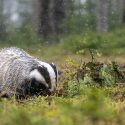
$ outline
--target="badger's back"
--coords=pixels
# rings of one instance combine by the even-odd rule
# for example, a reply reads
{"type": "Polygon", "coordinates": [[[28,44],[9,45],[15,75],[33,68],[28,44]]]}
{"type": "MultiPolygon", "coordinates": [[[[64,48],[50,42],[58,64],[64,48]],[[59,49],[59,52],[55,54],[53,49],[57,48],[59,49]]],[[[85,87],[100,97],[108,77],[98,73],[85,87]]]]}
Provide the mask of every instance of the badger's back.
{"type": "Polygon", "coordinates": [[[9,48],[6,48],[1,50],[0,53],[0,69],[4,68],[5,70],[5,66],[9,66],[10,62],[11,63],[16,59],[18,59],[24,57],[28,57],[26,58],[30,57],[27,53],[20,49],[18,48],[13,47],[9,48]]]}
{"type": "Polygon", "coordinates": [[[14,48],[10,48],[2,49],[0,52],[0,92],[2,91],[6,91],[10,93],[14,93],[16,87],[21,85],[24,81],[25,80],[28,78],[28,74],[29,74],[32,68],[33,67],[38,64],[38,63],[35,58],[34,58],[30,56],[24,51],[18,48],[16,48],[12,47],[14,48]]]}
{"type": "Polygon", "coordinates": [[[14,56],[20,56],[18,57],[24,56],[28,56],[30,55],[26,53],[26,52],[19,48],[13,47],[9,47],[11,48],[5,48],[1,50],[0,51],[1,54],[4,54],[14,56]]]}

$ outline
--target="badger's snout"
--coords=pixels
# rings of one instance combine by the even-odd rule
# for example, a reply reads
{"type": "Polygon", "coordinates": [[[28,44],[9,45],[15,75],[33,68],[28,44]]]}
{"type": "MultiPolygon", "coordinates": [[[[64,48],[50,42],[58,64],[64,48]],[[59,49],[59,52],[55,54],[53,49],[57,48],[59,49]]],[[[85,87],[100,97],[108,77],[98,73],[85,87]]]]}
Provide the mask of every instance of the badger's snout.
{"type": "Polygon", "coordinates": [[[31,81],[31,83],[29,85],[29,91],[30,95],[34,96],[35,94],[36,96],[43,95],[51,95],[51,90],[50,92],[48,85],[47,87],[44,83],[37,81],[34,77],[31,81]]]}

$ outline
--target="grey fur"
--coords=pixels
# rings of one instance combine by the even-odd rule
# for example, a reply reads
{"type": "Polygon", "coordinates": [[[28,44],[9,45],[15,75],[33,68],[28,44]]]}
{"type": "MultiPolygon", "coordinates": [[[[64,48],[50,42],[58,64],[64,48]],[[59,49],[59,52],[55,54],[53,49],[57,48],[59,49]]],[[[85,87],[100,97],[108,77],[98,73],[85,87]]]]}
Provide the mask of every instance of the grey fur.
{"type": "Polygon", "coordinates": [[[1,50],[0,53],[0,92],[3,93],[3,92],[7,94],[7,96],[12,97],[14,95],[26,95],[26,93],[24,92],[25,90],[25,86],[29,86],[25,84],[30,84],[30,82],[29,75],[33,67],[35,67],[39,65],[39,60],[31,56],[24,51],[18,48],[12,47],[10,48],[6,48],[1,50]],[[18,89],[20,91],[17,91],[17,87],[18,89]]]}

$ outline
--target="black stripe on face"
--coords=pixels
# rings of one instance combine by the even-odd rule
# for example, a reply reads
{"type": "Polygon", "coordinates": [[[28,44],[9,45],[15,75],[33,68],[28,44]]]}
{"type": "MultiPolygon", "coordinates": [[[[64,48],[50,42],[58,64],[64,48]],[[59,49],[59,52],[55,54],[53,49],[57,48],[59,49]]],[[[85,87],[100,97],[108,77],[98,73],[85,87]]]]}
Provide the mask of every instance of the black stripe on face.
{"type": "Polygon", "coordinates": [[[56,83],[58,79],[57,76],[58,74],[56,66],[52,63],[50,65],[53,69],[55,73],[56,77],[55,80],[56,78],[56,83]]]}
{"type": "Polygon", "coordinates": [[[49,73],[46,67],[42,66],[38,66],[38,68],[37,69],[44,78],[46,82],[49,86],[50,89],[51,87],[51,81],[49,73]]]}
{"type": "Polygon", "coordinates": [[[37,96],[42,95],[50,95],[51,93],[47,87],[43,84],[42,85],[40,81],[39,83],[36,79],[33,78],[31,81],[31,83],[29,87],[29,91],[31,95],[39,95],[37,96]]]}

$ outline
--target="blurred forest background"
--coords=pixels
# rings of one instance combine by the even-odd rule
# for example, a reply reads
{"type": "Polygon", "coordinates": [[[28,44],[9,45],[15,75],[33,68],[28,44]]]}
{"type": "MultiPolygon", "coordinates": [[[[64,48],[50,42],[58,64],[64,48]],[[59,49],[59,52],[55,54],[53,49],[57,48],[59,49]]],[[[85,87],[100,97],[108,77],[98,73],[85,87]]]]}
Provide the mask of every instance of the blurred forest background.
{"type": "Polygon", "coordinates": [[[84,125],[125,125],[125,0],[0,0],[0,48],[14,46],[22,48],[32,55],[41,59],[42,58],[48,62],[54,62],[62,73],[59,82],[59,87],[53,96],[46,96],[32,97],[26,100],[17,102],[14,97],[12,100],[0,99],[0,125],[18,125],[29,125],[84,125]]]}
{"type": "Polygon", "coordinates": [[[45,45],[49,46],[49,47],[54,45],[58,46],[57,48],[65,50],[72,52],[77,52],[84,53],[84,49],[88,48],[97,49],[105,54],[114,53],[121,54],[125,54],[124,50],[125,46],[125,0],[0,0],[0,43],[1,47],[6,46],[17,46],[21,47],[25,46],[32,47],[38,46],[39,47],[45,45]]]}

